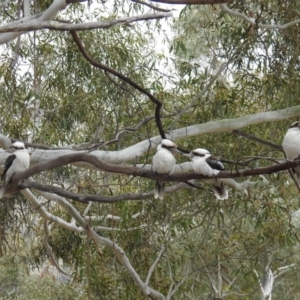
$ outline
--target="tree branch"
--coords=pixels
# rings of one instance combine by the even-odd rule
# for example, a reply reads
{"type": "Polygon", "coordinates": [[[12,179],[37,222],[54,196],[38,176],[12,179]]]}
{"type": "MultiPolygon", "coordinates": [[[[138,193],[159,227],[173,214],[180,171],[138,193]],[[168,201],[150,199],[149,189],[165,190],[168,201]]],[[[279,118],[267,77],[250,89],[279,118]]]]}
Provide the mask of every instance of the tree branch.
{"type": "MultiPolygon", "coordinates": [[[[62,166],[75,162],[83,161],[91,164],[102,170],[107,172],[132,176],[137,176],[154,180],[169,181],[176,181],[181,182],[196,179],[212,179],[212,177],[204,176],[200,174],[190,173],[180,173],[171,175],[163,174],[158,174],[146,169],[128,166],[117,165],[105,162],[93,155],[85,153],[77,153],[60,157],[51,161],[37,164],[22,172],[15,174],[12,180],[11,186],[16,185],[17,182],[28,178],[40,172],[53,169],[62,166]]],[[[266,167],[243,169],[235,171],[234,170],[228,171],[222,171],[214,178],[238,178],[248,176],[269,174],[285,170],[296,167],[300,162],[300,161],[288,161],[286,162],[266,167]]],[[[191,170],[191,163],[187,161],[185,168],[191,170]]],[[[184,163],[177,167],[184,166],[184,163]]]]}
{"type": "Polygon", "coordinates": [[[130,0],[133,2],[143,5],[147,6],[152,9],[164,12],[168,12],[172,11],[170,9],[166,9],[160,8],[154,5],[152,5],[143,1],[137,0],[130,0]]]}
{"type": "MultiPolygon", "coordinates": [[[[38,164],[25,171],[16,174],[6,188],[6,193],[10,193],[14,191],[19,181],[26,179],[40,172],[66,165],[76,161],[84,161],[89,163],[104,171],[121,174],[137,176],[154,180],[183,182],[194,179],[212,179],[212,177],[204,176],[199,174],[189,173],[179,173],[171,175],[166,175],[156,174],[150,170],[128,166],[123,166],[106,163],[94,156],[89,154],[71,154],[53,160],[48,162],[38,164]]],[[[115,198],[98,195],[76,194],[69,191],[66,191],[58,187],[43,185],[36,183],[30,183],[28,182],[19,184],[19,188],[22,189],[31,187],[49,192],[53,192],[73,200],[84,202],[92,201],[96,201],[108,203],[120,201],[128,199],[128,197],[133,200],[140,200],[143,198],[149,198],[153,192],[140,195],[124,195],[113,197],[115,198]]],[[[300,162],[300,161],[289,161],[280,164],[276,164],[271,166],[258,168],[245,169],[234,171],[222,171],[214,178],[237,178],[256,175],[269,174],[289,169],[297,166],[300,162]]],[[[191,168],[191,163],[187,162],[185,168],[191,168]]],[[[183,169],[182,164],[176,168],[183,169]]]]}
{"type": "MultiPolygon", "coordinates": [[[[66,198],[71,199],[78,202],[87,203],[90,201],[104,203],[113,203],[127,200],[134,201],[139,201],[147,199],[154,196],[154,191],[150,192],[141,194],[126,194],[115,196],[110,197],[97,194],[78,194],[68,191],[56,186],[46,185],[34,182],[25,182],[19,184],[17,188],[22,189],[33,188],[37,190],[49,193],[53,193],[66,198]]],[[[166,193],[170,193],[185,187],[184,183],[170,187],[166,188],[166,193]]]]}
{"type": "Polygon", "coordinates": [[[22,23],[16,23],[5,25],[0,27],[0,33],[17,32],[30,32],[30,31],[47,29],[57,31],[71,31],[69,30],[78,31],[83,31],[97,29],[103,29],[112,27],[118,25],[123,25],[133,23],[133,22],[144,21],[155,19],[161,19],[171,17],[173,13],[163,13],[157,14],[146,14],[132,17],[122,18],[116,20],[112,20],[97,22],[88,22],[80,24],[74,24],[57,21],[42,21],[38,22],[38,20],[27,21],[22,23]]]}
{"type": "MultiPolygon", "coordinates": [[[[232,132],[233,130],[242,128],[247,126],[270,122],[274,122],[289,119],[300,115],[300,105],[276,111],[272,111],[254,114],[231,119],[224,119],[185,127],[174,130],[169,134],[169,138],[174,141],[185,138],[215,132],[232,132]]],[[[93,155],[108,162],[119,163],[123,163],[128,161],[135,160],[142,155],[147,152],[150,148],[154,149],[161,140],[161,136],[157,136],[150,139],[145,140],[124,149],[117,151],[94,151],[93,155]]],[[[37,149],[31,152],[31,165],[36,163],[48,161],[52,159],[76,152],[68,146],[69,149],[57,148],[49,148],[52,150],[42,150],[37,149]]],[[[3,149],[7,149],[11,144],[10,139],[0,134],[0,144],[3,149]]],[[[79,167],[96,170],[97,168],[89,164],[83,162],[73,163],[79,167]]],[[[0,152],[0,164],[3,165],[9,154],[5,152],[0,152]]],[[[80,153],[84,153],[84,151],[80,151],[80,153]]]]}
{"type": "Polygon", "coordinates": [[[63,270],[58,264],[55,259],[53,254],[52,249],[48,242],[49,235],[48,220],[46,219],[44,219],[44,227],[45,233],[43,243],[45,247],[50,260],[55,267],[56,267],[58,271],[65,275],[70,276],[70,275],[63,270]]]}
{"type": "Polygon", "coordinates": [[[153,263],[149,270],[145,283],[146,286],[148,286],[153,272],[154,271],[156,266],[159,262],[163,253],[164,253],[165,249],[164,245],[162,245],[161,249],[156,259],[153,263]]]}
{"type": "MultiPolygon", "coordinates": [[[[120,262],[143,293],[145,295],[153,299],[156,298],[161,300],[165,300],[165,298],[162,294],[155,290],[145,285],[145,284],[141,279],[136,271],[131,264],[123,249],[115,242],[103,237],[98,235],[92,228],[89,228],[91,231],[95,240],[98,243],[107,247],[117,256],[120,262]]],[[[81,229],[87,230],[86,225],[86,221],[75,208],[75,207],[71,205],[68,201],[61,197],[52,195],[48,193],[39,193],[48,199],[52,199],[55,201],[61,206],[75,219],[77,224],[79,225],[81,229]]],[[[77,226],[73,226],[74,230],[77,226]]],[[[46,210],[43,208],[44,212],[46,210]]]]}
{"type": "Polygon", "coordinates": [[[227,3],[233,1],[231,0],[151,0],[151,1],[163,3],[170,4],[197,4],[204,5],[209,4],[213,5],[214,4],[227,3]]]}
{"type": "MultiPolygon", "coordinates": [[[[79,37],[75,31],[70,31],[71,34],[80,51],[86,60],[94,66],[112,74],[116,76],[136,89],[145,95],[156,105],[155,112],[155,118],[158,130],[162,139],[165,139],[166,137],[161,121],[160,112],[162,107],[162,103],[148,91],[140,86],[135,82],[130,79],[130,78],[103,64],[98,62],[91,57],[86,51],[79,37]]],[[[183,152],[187,152],[187,151],[178,147],[178,149],[182,151],[183,152]]]]}
{"type": "Polygon", "coordinates": [[[264,140],[247,133],[236,129],[232,131],[232,135],[233,134],[244,137],[244,138],[269,146],[279,151],[283,151],[283,150],[282,146],[269,141],[264,140]]]}
{"type": "Polygon", "coordinates": [[[252,25],[259,28],[268,29],[279,29],[281,30],[286,28],[297,24],[300,23],[300,19],[295,20],[281,25],[280,24],[276,25],[265,24],[257,23],[254,19],[250,18],[243,14],[232,10],[225,4],[220,4],[220,8],[225,12],[226,12],[231,15],[242,19],[252,25]]]}
{"type": "Polygon", "coordinates": [[[272,111],[259,113],[240,117],[231,119],[225,119],[217,121],[213,121],[201,124],[189,126],[172,131],[171,134],[172,140],[176,140],[178,138],[184,138],[196,135],[200,135],[205,133],[216,132],[231,132],[235,129],[240,129],[240,128],[256,124],[278,121],[288,119],[300,115],[300,105],[292,107],[276,111],[272,111]]]}

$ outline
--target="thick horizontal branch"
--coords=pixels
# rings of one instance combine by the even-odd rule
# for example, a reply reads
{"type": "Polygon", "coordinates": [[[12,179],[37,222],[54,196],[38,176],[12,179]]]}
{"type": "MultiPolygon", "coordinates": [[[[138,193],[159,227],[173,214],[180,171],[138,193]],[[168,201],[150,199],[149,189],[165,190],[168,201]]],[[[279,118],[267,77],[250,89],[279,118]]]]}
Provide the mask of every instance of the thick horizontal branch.
{"type": "MultiPolygon", "coordinates": [[[[118,165],[105,162],[93,155],[85,153],[77,153],[60,157],[50,161],[37,164],[31,167],[26,171],[18,173],[12,178],[15,183],[28,178],[40,172],[52,169],[76,162],[86,162],[91,164],[103,171],[130,176],[137,176],[155,180],[176,181],[182,182],[193,179],[210,179],[211,177],[200,175],[201,174],[190,173],[167,175],[156,174],[150,170],[131,166],[118,165]]],[[[290,161],[266,167],[244,169],[235,171],[221,171],[217,177],[218,178],[236,178],[248,176],[269,174],[285,170],[296,167],[300,162],[300,161],[290,161]]]]}
{"type": "Polygon", "coordinates": [[[0,28],[0,33],[13,32],[21,32],[25,31],[27,32],[37,30],[46,29],[60,31],[68,31],[72,30],[77,31],[81,31],[95,29],[100,29],[112,27],[117,25],[121,25],[128,24],[139,21],[143,21],[155,19],[160,19],[170,17],[172,16],[172,13],[158,13],[154,14],[148,14],[140,15],[132,17],[125,18],[121,18],[117,20],[111,20],[99,22],[90,22],[79,24],[64,23],[56,21],[42,21],[35,20],[22,23],[18,23],[2,26],[0,28]]]}
{"type": "MultiPolygon", "coordinates": [[[[28,178],[40,172],[52,169],[72,163],[77,162],[86,162],[93,165],[101,170],[112,173],[121,174],[128,176],[136,176],[154,180],[165,181],[186,182],[193,179],[211,179],[211,177],[201,175],[190,172],[179,173],[172,175],[165,175],[155,174],[152,170],[129,166],[117,165],[104,162],[92,154],[81,153],[79,154],[72,154],[57,158],[48,162],[40,163],[23,172],[18,173],[14,176],[12,182],[7,187],[6,191],[10,192],[14,191],[18,182],[28,178]]],[[[287,162],[266,167],[237,170],[225,171],[220,172],[216,178],[238,178],[248,176],[269,174],[289,169],[297,166],[300,162],[300,161],[289,161],[287,162]]],[[[51,191],[55,192],[56,187],[51,187],[51,191]]],[[[48,186],[46,191],[50,191],[48,186]]],[[[62,196],[68,197],[66,194],[62,196]]],[[[24,185],[23,188],[28,187],[24,185]]]]}
{"type": "MultiPolygon", "coordinates": [[[[236,129],[238,129],[252,125],[257,125],[263,123],[272,122],[272,123],[293,118],[300,115],[300,105],[276,111],[272,111],[248,115],[236,118],[211,121],[206,123],[193,125],[172,130],[168,136],[168,138],[178,143],[178,140],[183,139],[188,137],[199,136],[210,133],[228,132],[229,133],[236,129]]],[[[93,152],[94,155],[105,161],[118,164],[135,160],[151,149],[155,149],[161,140],[161,136],[156,136],[149,139],[145,140],[123,149],[116,151],[106,151],[98,150],[93,152]]],[[[54,147],[47,150],[36,149],[31,151],[31,165],[67,155],[75,153],[74,149],[67,149],[57,148],[53,151],[54,147]]],[[[0,134],[0,144],[3,149],[7,149],[11,144],[10,139],[0,134]]],[[[90,164],[82,162],[74,163],[76,167],[95,170],[96,168],[90,164]]],[[[3,151],[0,151],[0,164],[4,164],[9,154],[3,151]]],[[[253,154],[249,148],[249,157],[253,154]]],[[[222,155],[219,153],[213,153],[216,155],[222,155]]],[[[87,151],[80,151],[80,153],[84,153],[87,151]]],[[[209,146],[201,145],[205,148],[209,146]]],[[[230,157],[226,157],[226,159],[230,159],[230,157]]]]}
{"type": "Polygon", "coordinates": [[[226,119],[215,121],[211,121],[206,123],[189,126],[183,128],[177,129],[172,131],[170,135],[172,140],[176,140],[178,138],[188,137],[213,132],[231,132],[235,129],[240,129],[240,128],[252,125],[283,120],[289,119],[296,116],[300,116],[300,105],[292,107],[276,111],[271,111],[253,114],[248,115],[240,117],[230,119],[226,119]]]}

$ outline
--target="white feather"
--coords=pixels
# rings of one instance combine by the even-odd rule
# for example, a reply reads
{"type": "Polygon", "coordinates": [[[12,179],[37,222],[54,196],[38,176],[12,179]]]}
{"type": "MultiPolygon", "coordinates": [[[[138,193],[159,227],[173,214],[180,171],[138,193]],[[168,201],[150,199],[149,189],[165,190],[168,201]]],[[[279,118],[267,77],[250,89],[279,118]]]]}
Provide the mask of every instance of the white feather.
{"type": "MultiPolygon", "coordinates": [[[[298,122],[294,122],[291,126],[295,125],[295,127],[290,127],[284,137],[282,145],[284,151],[286,155],[287,159],[292,161],[296,159],[300,154],[300,126],[298,122]]],[[[300,178],[300,165],[293,169],[295,170],[298,176],[298,182],[300,178]]]]}
{"type": "Polygon", "coordinates": [[[30,156],[23,143],[21,142],[15,142],[13,145],[16,149],[11,156],[15,155],[15,158],[12,163],[10,167],[8,168],[4,177],[4,185],[0,190],[0,198],[2,197],[6,186],[10,181],[14,175],[15,174],[19,172],[21,172],[29,168],[30,162],[30,156]]]}
{"type": "Polygon", "coordinates": [[[199,148],[198,148],[192,151],[192,163],[193,169],[196,174],[201,174],[203,175],[212,177],[218,175],[220,171],[215,169],[212,169],[206,161],[207,158],[211,157],[211,155],[209,151],[205,149],[199,148]],[[201,154],[204,156],[198,156],[194,154],[201,154]]]}
{"type": "MultiPolygon", "coordinates": [[[[162,146],[171,147],[175,150],[176,146],[172,141],[165,139],[163,139],[161,143],[158,145],[157,150],[152,160],[152,169],[155,173],[162,174],[172,174],[174,170],[176,162],[176,160],[174,156],[171,151],[165,148],[162,146]]],[[[157,181],[154,195],[155,199],[158,198],[162,199],[164,194],[164,188],[165,184],[162,182],[158,182],[157,181]]]]}
{"type": "Polygon", "coordinates": [[[294,128],[289,128],[283,140],[283,141],[282,145],[288,160],[293,160],[299,156],[300,154],[300,128],[298,127],[292,127],[294,128]]]}

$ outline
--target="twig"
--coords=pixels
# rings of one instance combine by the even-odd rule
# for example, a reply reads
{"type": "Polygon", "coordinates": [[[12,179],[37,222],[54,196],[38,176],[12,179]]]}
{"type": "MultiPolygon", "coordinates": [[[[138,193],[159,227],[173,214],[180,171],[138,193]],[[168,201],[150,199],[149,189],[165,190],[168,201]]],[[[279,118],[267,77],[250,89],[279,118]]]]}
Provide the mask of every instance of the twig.
{"type": "Polygon", "coordinates": [[[149,92],[133,81],[128,77],[105,65],[97,61],[90,56],[85,49],[76,31],[70,31],[71,36],[72,35],[73,39],[78,47],[78,48],[84,57],[89,63],[98,68],[103,70],[116,76],[136,89],[148,97],[156,106],[155,113],[155,117],[158,129],[160,134],[162,138],[166,138],[162,125],[160,117],[160,112],[162,105],[162,103],[155,97],[149,92]]]}
{"type": "Polygon", "coordinates": [[[164,245],[162,245],[162,247],[156,259],[150,268],[145,282],[145,285],[148,286],[153,272],[154,271],[156,266],[160,260],[163,253],[165,249],[164,245]]]}
{"type": "Polygon", "coordinates": [[[249,140],[250,140],[261,143],[262,144],[269,146],[277,150],[282,151],[284,151],[283,150],[282,146],[279,145],[272,142],[261,139],[255,136],[238,129],[234,129],[232,132],[232,134],[233,134],[244,137],[245,138],[249,140]]]}
{"type": "Polygon", "coordinates": [[[130,0],[133,2],[147,6],[152,9],[164,12],[168,12],[172,11],[170,9],[166,9],[160,8],[154,5],[147,3],[143,1],[137,0],[130,0]]]}
{"type": "Polygon", "coordinates": [[[233,16],[240,18],[254,26],[259,28],[270,29],[284,29],[286,28],[297,24],[300,23],[300,19],[295,20],[281,25],[282,24],[276,24],[272,25],[268,24],[262,24],[257,22],[253,19],[252,19],[241,13],[231,10],[228,6],[224,4],[220,4],[220,9],[228,13],[233,16]]]}
{"type": "Polygon", "coordinates": [[[48,242],[49,235],[49,231],[48,224],[47,226],[48,220],[46,219],[44,219],[44,223],[43,221],[45,233],[44,237],[43,242],[44,245],[50,260],[55,267],[56,267],[58,271],[65,275],[70,276],[70,275],[61,268],[56,261],[53,254],[52,249],[48,242]]]}

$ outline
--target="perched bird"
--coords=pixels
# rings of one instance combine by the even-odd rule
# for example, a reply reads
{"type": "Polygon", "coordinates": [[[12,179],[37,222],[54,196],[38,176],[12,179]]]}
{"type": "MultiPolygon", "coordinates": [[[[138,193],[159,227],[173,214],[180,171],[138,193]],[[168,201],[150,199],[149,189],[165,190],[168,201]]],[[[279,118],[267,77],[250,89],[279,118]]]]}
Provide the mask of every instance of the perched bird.
{"type": "Polygon", "coordinates": [[[1,198],[3,194],[6,187],[11,180],[15,173],[27,170],[30,164],[30,156],[28,152],[25,148],[25,147],[24,143],[20,142],[16,142],[12,144],[12,148],[14,148],[14,150],[12,154],[6,159],[2,176],[2,180],[4,183],[3,187],[0,190],[0,198],[1,198]]]}
{"type": "MultiPolygon", "coordinates": [[[[220,171],[225,170],[223,165],[217,158],[212,156],[208,150],[200,148],[192,150],[190,154],[186,155],[190,157],[192,161],[192,165],[193,169],[196,174],[200,174],[211,177],[218,175],[220,171]]],[[[225,186],[220,178],[216,178],[211,180],[206,180],[212,183],[214,192],[217,199],[222,200],[228,199],[228,192],[225,186]]]]}
{"type": "MultiPolygon", "coordinates": [[[[292,161],[296,159],[300,154],[300,124],[298,120],[290,125],[286,134],[284,137],[282,145],[284,151],[287,159],[292,161]]],[[[300,180],[300,166],[298,165],[297,167],[293,168],[294,173],[296,173],[298,181],[299,184],[300,180]]]]}
{"type": "MultiPolygon", "coordinates": [[[[152,169],[155,173],[162,174],[172,174],[174,170],[176,162],[176,160],[172,152],[176,150],[177,146],[172,141],[167,139],[163,139],[159,145],[158,144],[157,149],[152,161],[152,169]]],[[[156,186],[154,195],[155,199],[160,198],[158,199],[163,199],[165,186],[165,182],[160,181],[156,181],[156,186]]]]}

